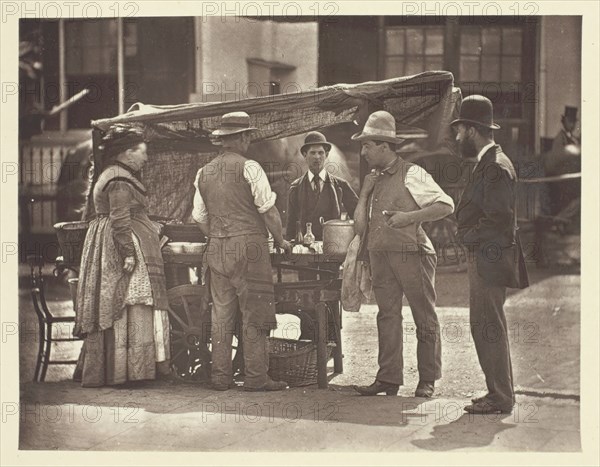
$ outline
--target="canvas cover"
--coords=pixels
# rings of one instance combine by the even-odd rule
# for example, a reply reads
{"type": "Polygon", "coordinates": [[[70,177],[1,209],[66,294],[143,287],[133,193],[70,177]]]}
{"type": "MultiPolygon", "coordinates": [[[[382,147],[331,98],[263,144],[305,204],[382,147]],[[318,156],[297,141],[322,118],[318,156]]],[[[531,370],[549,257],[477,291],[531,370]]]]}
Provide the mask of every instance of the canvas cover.
{"type": "MultiPolygon", "coordinates": [[[[343,124],[356,123],[356,131],[360,130],[371,112],[383,109],[393,114],[398,122],[425,129],[430,134],[426,144],[433,148],[448,142],[451,135],[448,123],[457,116],[460,102],[460,89],[454,87],[452,74],[443,70],[381,81],[327,86],[304,92],[213,103],[195,103],[165,106],[136,104],[126,113],[112,118],[93,121],[92,125],[97,134],[105,131],[116,123],[142,128],[148,141],[149,160],[142,174],[142,180],[148,190],[149,210],[151,214],[190,222],[193,198],[193,182],[197,171],[218,153],[220,147],[211,145],[210,132],[218,127],[221,115],[234,111],[245,111],[250,115],[251,125],[259,129],[252,134],[255,142],[271,141],[343,124]]],[[[102,154],[95,146],[94,157],[97,173],[102,167],[102,154]]],[[[88,217],[94,212],[88,209],[88,217]]]]}

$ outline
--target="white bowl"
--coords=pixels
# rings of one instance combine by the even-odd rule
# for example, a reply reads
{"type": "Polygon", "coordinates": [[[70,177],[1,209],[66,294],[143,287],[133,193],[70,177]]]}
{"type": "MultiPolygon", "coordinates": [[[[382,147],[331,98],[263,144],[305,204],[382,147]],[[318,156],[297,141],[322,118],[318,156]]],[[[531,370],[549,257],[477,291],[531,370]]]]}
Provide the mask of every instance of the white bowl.
{"type": "Polygon", "coordinates": [[[191,254],[203,254],[206,246],[206,243],[196,242],[188,242],[184,243],[183,248],[184,253],[191,254]]]}
{"type": "Polygon", "coordinates": [[[185,245],[189,242],[169,242],[168,245],[173,253],[180,254],[186,252],[184,251],[185,245]]]}

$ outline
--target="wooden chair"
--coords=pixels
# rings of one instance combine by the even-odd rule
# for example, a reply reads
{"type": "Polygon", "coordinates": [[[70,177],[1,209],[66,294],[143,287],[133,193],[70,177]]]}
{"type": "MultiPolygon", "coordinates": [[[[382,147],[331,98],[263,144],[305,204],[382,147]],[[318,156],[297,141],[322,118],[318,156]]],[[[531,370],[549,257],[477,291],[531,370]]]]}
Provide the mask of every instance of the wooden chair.
{"type": "Polygon", "coordinates": [[[51,359],[52,344],[62,342],[71,342],[80,341],[81,339],[74,337],[54,337],[53,332],[54,326],[66,323],[75,323],[75,315],[61,316],[55,316],[48,307],[45,295],[44,280],[42,272],[43,260],[36,256],[31,255],[26,258],[30,266],[31,294],[35,312],[38,318],[38,352],[34,377],[34,382],[44,382],[49,365],[75,365],[79,361],[76,359],[64,360],[55,360],[51,359]]]}

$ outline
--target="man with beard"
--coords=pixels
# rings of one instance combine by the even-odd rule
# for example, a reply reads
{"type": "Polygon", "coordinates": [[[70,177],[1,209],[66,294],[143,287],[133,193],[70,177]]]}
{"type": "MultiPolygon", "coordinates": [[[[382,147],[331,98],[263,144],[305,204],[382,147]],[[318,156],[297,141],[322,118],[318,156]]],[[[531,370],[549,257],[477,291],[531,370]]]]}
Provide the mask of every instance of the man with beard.
{"type": "Polygon", "coordinates": [[[361,142],[361,154],[374,171],[365,177],[355,212],[355,229],[366,244],[369,254],[374,291],[378,307],[377,323],[379,347],[378,359],[379,369],[374,383],[368,386],[353,386],[363,396],[372,396],[383,392],[389,395],[396,395],[403,381],[403,334],[402,299],[404,294],[409,302],[416,327],[419,381],[415,393],[415,397],[432,397],[435,381],[441,377],[441,345],[440,328],[435,309],[436,294],[434,286],[437,257],[431,242],[420,223],[442,219],[453,212],[454,205],[452,200],[423,168],[405,161],[396,154],[396,146],[413,133],[414,128],[407,128],[407,132],[397,133],[394,116],[385,111],[377,111],[370,115],[362,132],[353,135],[352,139],[361,142]]]}
{"type": "Polygon", "coordinates": [[[451,122],[462,158],[476,158],[477,162],[457,207],[458,232],[459,238],[469,252],[468,271],[470,290],[470,327],[479,361],[485,376],[488,393],[482,397],[474,398],[471,405],[465,406],[465,411],[478,414],[497,413],[511,413],[515,402],[512,369],[504,305],[507,287],[524,288],[528,286],[528,279],[523,256],[517,233],[516,197],[517,179],[515,170],[510,160],[494,141],[493,130],[501,128],[493,120],[493,107],[491,101],[483,96],[473,95],[463,100],[459,118],[451,122]]]}

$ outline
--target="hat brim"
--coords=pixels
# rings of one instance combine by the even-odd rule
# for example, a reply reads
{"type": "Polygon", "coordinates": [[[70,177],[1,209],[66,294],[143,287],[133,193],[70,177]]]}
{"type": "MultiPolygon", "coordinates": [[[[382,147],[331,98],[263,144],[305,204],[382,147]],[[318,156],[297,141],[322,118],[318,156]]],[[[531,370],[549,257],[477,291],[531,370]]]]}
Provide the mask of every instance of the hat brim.
{"type": "Polygon", "coordinates": [[[323,146],[327,152],[331,150],[332,145],[330,143],[324,142],[316,142],[312,143],[308,143],[301,146],[300,151],[301,153],[305,151],[307,147],[314,146],[323,146]]]}
{"type": "Polygon", "coordinates": [[[257,128],[253,127],[247,127],[249,128],[227,129],[219,128],[219,129],[212,131],[211,136],[225,136],[244,132],[249,131],[254,131],[258,130],[257,128]]]}
{"type": "Polygon", "coordinates": [[[382,141],[392,143],[401,143],[403,139],[387,136],[381,135],[365,134],[362,132],[357,132],[351,136],[351,140],[359,141],[370,140],[382,141]]]}
{"type": "Polygon", "coordinates": [[[460,123],[468,123],[473,124],[494,130],[501,129],[500,125],[499,125],[495,123],[489,124],[469,119],[459,119],[461,118],[453,120],[454,121],[450,122],[450,126],[453,126],[460,123]]]}
{"type": "Polygon", "coordinates": [[[357,141],[371,140],[388,142],[391,143],[399,144],[407,140],[424,139],[428,137],[428,135],[425,131],[421,131],[417,132],[405,132],[397,133],[395,137],[386,136],[382,135],[368,134],[364,134],[363,132],[359,132],[352,135],[350,139],[357,141]]]}

